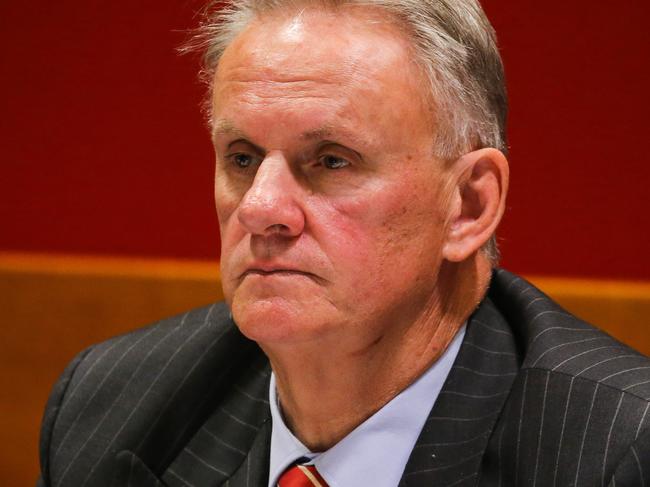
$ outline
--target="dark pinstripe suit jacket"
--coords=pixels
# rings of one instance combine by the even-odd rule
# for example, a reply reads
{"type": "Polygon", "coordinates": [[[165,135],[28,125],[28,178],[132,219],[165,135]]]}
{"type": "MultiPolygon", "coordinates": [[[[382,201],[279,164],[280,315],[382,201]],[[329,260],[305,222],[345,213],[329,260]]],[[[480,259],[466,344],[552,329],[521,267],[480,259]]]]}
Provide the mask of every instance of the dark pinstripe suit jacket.
{"type": "MultiPolygon", "coordinates": [[[[650,360],[570,315],[525,281],[504,271],[496,271],[488,295],[471,318],[458,357],[407,464],[400,486],[650,486],[650,360]]],[[[237,332],[224,305],[216,304],[89,348],[71,363],[54,389],[44,417],[41,450],[42,471],[41,486],[62,487],[265,486],[267,481],[270,428],[268,397],[269,364],[259,348],[237,332]]]]}

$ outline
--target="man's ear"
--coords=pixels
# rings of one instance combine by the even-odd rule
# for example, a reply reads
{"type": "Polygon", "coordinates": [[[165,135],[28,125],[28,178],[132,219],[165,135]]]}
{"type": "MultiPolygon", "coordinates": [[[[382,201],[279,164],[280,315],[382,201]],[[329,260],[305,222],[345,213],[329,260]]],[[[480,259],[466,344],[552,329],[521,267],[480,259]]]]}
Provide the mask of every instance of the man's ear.
{"type": "Polygon", "coordinates": [[[509,178],[509,168],[507,159],[499,150],[487,148],[465,154],[455,162],[451,170],[451,190],[450,211],[445,242],[442,251],[443,257],[450,262],[461,262],[479,250],[494,233],[503,215],[509,178]]]}

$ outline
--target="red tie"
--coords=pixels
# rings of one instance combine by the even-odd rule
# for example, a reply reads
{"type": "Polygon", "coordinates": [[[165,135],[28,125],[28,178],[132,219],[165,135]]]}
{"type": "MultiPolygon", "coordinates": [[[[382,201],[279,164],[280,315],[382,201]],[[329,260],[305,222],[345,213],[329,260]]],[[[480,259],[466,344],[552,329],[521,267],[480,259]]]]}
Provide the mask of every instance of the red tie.
{"type": "Polygon", "coordinates": [[[315,466],[311,465],[294,465],[294,466],[285,471],[278,480],[278,487],[328,487],[328,485],[318,472],[315,466]]]}

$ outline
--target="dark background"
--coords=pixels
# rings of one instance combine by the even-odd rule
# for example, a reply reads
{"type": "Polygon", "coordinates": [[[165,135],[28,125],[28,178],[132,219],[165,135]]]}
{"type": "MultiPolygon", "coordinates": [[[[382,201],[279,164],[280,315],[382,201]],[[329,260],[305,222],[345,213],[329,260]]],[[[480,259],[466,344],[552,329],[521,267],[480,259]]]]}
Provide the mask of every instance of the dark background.
{"type": "MultiPolygon", "coordinates": [[[[180,57],[174,52],[187,36],[185,31],[196,24],[200,0],[143,0],[124,2],[101,0],[1,0],[0,11],[0,250],[212,259],[218,258],[218,229],[212,201],[213,162],[210,144],[199,109],[203,88],[196,79],[197,57],[180,57]]],[[[500,232],[504,266],[519,273],[649,280],[650,273],[648,216],[650,183],[648,144],[650,101],[650,1],[622,0],[613,3],[588,0],[510,1],[484,0],[483,4],[498,33],[507,71],[511,103],[510,132],[512,182],[507,215],[500,232]]]]}

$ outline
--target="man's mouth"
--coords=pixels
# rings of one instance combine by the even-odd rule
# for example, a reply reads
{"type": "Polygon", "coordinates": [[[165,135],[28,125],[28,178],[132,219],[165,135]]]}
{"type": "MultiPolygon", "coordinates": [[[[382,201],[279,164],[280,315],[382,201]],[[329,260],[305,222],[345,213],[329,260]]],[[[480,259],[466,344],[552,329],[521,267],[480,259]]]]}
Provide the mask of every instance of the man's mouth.
{"type": "Polygon", "coordinates": [[[270,276],[276,274],[285,274],[289,275],[296,274],[301,274],[306,275],[310,273],[304,272],[291,269],[272,269],[268,270],[264,269],[248,269],[243,275],[250,274],[259,274],[263,276],[270,276]]]}
{"type": "Polygon", "coordinates": [[[275,276],[280,277],[296,277],[300,276],[309,278],[318,282],[323,282],[324,280],[320,277],[310,272],[304,271],[297,269],[287,268],[281,267],[277,268],[267,267],[262,268],[258,267],[251,267],[244,272],[241,276],[241,279],[251,276],[271,277],[275,276]]]}
{"type": "Polygon", "coordinates": [[[288,269],[274,269],[270,270],[258,269],[250,269],[244,272],[243,276],[254,274],[265,276],[270,275],[299,275],[312,276],[312,274],[305,272],[296,270],[288,269]]]}

